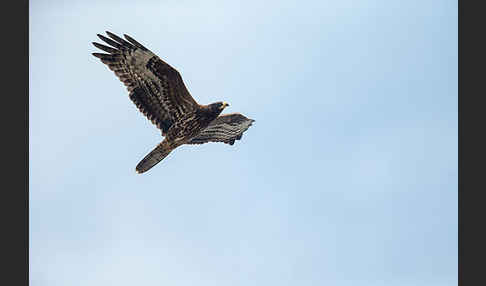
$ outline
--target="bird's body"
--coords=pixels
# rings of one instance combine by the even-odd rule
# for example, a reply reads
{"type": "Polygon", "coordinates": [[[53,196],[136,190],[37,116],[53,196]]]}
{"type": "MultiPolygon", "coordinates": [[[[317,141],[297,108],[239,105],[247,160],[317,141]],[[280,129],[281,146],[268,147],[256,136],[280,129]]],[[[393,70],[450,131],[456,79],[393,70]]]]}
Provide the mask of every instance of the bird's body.
{"type": "Polygon", "coordinates": [[[197,137],[212,121],[218,117],[221,112],[224,104],[219,107],[215,106],[214,109],[211,105],[207,106],[202,106],[191,112],[185,115],[178,121],[173,124],[169,129],[166,135],[165,139],[169,141],[178,146],[188,143],[192,138],[197,137]]]}
{"type": "Polygon", "coordinates": [[[222,142],[233,145],[235,141],[241,139],[243,132],[247,130],[254,120],[248,118],[238,113],[219,115],[228,104],[221,102],[205,105],[199,105],[191,96],[185,86],[180,75],[177,71],[131,37],[124,35],[125,40],[107,31],[110,39],[98,34],[98,37],[113,47],[109,47],[98,43],[92,43],[97,47],[110,54],[92,53],[111,69],[127,87],[130,98],[142,113],[160,129],[165,138],[159,145],[140,161],[136,168],[137,172],[142,173],[148,170],[163,159],[174,149],[184,144],[202,144],[208,142],[222,142]]]}

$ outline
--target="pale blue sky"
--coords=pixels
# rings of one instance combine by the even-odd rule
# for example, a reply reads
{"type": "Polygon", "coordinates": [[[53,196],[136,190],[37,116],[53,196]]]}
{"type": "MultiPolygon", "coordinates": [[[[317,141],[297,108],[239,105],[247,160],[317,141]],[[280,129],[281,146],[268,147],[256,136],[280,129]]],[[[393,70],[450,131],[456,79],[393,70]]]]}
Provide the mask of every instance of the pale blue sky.
{"type": "Polygon", "coordinates": [[[457,1],[173,1],[30,1],[30,285],[168,285],[175,286],[198,285],[374,285],[457,285],[457,1]],[[125,87],[108,68],[91,55],[96,35],[107,30],[132,36],[180,71],[194,99],[203,104],[224,100],[232,104],[226,112],[240,112],[257,121],[234,146],[219,144],[180,147],[148,172],[138,176],[134,170],[139,160],[161,141],[160,132],[131,104],[125,87]]]}

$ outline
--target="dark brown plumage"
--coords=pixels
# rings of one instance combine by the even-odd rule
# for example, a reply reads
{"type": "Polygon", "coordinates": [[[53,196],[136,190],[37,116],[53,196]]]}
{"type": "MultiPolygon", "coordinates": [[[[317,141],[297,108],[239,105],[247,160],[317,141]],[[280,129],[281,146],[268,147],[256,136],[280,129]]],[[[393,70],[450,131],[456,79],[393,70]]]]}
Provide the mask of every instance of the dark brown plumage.
{"type": "Polygon", "coordinates": [[[99,38],[110,46],[93,42],[94,46],[107,53],[92,53],[110,68],[125,85],[129,92],[129,97],[143,114],[162,131],[163,141],[153,150],[140,161],[136,168],[137,173],[143,173],[151,168],[163,159],[173,150],[182,144],[201,144],[209,142],[221,142],[233,145],[236,140],[240,140],[243,133],[251,126],[254,121],[238,113],[219,115],[228,104],[221,102],[205,105],[199,105],[192,97],[186,87],[179,72],[166,63],[153,53],[128,35],[124,35],[125,40],[107,31],[108,38],[98,33],[99,38]]]}

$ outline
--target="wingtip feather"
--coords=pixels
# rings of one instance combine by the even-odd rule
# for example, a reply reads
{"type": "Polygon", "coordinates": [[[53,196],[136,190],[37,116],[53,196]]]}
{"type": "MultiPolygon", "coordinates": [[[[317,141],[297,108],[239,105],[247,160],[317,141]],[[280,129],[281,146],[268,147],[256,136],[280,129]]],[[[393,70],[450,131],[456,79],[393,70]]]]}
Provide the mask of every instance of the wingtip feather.
{"type": "Polygon", "coordinates": [[[107,56],[111,56],[109,54],[99,53],[92,53],[92,55],[98,58],[102,59],[107,56]]]}

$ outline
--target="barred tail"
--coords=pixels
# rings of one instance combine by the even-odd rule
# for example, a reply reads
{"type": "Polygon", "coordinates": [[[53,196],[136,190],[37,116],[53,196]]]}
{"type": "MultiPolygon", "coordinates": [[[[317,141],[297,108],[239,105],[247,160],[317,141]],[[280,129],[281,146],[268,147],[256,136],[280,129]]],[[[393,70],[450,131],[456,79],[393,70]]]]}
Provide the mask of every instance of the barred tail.
{"type": "Polygon", "coordinates": [[[136,172],[138,173],[142,173],[147,171],[150,169],[162,160],[173,150],[168,143],[164,140],[153,150],[148,154],[140,161],[136,167],[136,172]]]}

